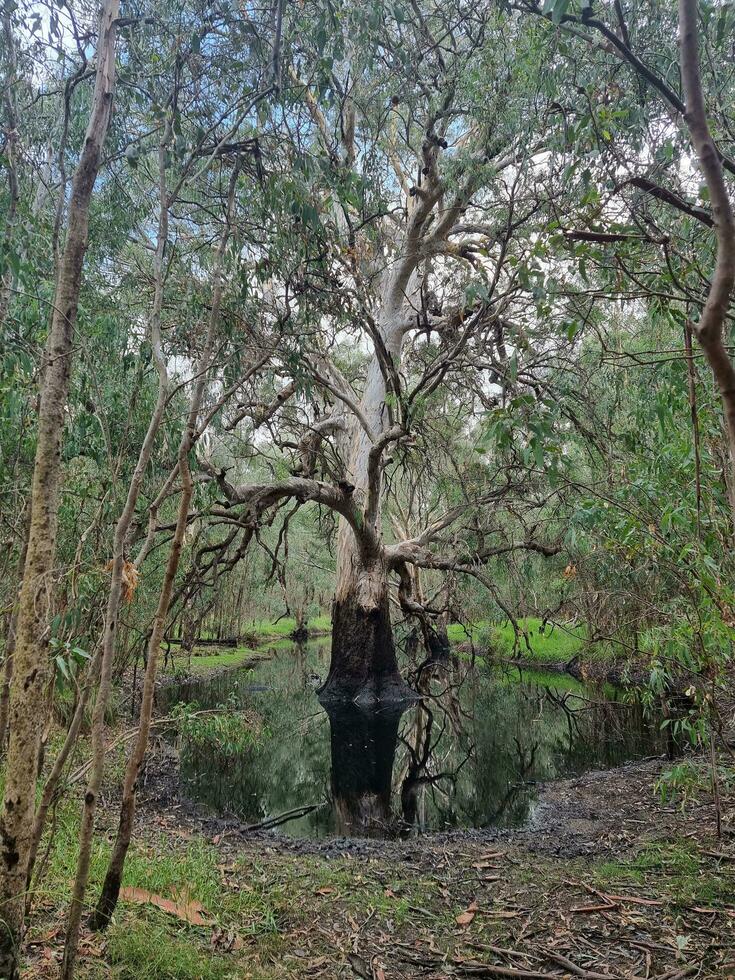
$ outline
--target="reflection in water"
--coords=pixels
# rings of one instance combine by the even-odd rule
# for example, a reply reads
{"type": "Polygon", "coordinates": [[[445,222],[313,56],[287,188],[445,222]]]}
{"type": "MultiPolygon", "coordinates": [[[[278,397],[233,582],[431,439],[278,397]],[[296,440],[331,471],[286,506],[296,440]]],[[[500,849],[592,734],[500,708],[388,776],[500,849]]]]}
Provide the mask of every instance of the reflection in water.
{"type": "Polygon", "coordinates": [[[399,722],[405,707],[392,705],[389,709],[365,710],[356,705],[327,703],[324,707],[329,718],[331,737],[331,785],[336,833],[342,836],[385,837],[392,827],[391,802],[394,760],[398,737],[399,722]]]}
{"type": "Polygon", "coordinates": [[[208,709],[224,704],[245,709],[260,720],[255,738],[234,747],[214,740],[187,738],[181,746],[181,771],[185,792],[222,813],[232,813],[252,824],[299,807],[322,804],[318,809],[284,825],[283,831],[298,836],[384,836],[469,826],[519,826],[527,821],[533,809],[537,783],[665,750],[665,741],[655,723],[646,723],[640,704],[624,704],[612,689],[580,684],[569,677],[440,663],[421,676],[422,702],[373,713],[352,705],[319,705],[314,689],[328,667],[328,650],[323,644],[283,645],[253,670],[236,670],[166,690],[162,698],[164,710],[182,699],[208,709]]]}

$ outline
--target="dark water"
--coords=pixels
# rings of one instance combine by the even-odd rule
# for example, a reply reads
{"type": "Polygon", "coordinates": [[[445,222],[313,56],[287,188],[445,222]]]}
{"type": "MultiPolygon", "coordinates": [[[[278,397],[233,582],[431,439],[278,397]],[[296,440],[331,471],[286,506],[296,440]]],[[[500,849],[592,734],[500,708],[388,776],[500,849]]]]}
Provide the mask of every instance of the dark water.
{"type": "Polygon", "coordinates": [[[462,827],[520,826],[532,815],[538,782],[614,765],[666,749],[658,724],[645,720],[641,707],[610,688],[580,684],[569,677],[461,664],[439,669],[430,681],[425,700],[406,709],[366,712],[354,706],[323,709],[315,691],[328,666],[328,645],[282,645],[253,670],[239,669],[166,689],[164,709],[179,701],[194,702],[202,709],[228,706],[223,720],[181,736],[181,776],[185,793],[221,813],[233,814],[253,825],[303,806],[317,808],[282,825],[283,832],[296,836],[392,836],[462,827]],[[256,735],[240,730],[237,713],[241,709],[258,722],[256,735]]]}

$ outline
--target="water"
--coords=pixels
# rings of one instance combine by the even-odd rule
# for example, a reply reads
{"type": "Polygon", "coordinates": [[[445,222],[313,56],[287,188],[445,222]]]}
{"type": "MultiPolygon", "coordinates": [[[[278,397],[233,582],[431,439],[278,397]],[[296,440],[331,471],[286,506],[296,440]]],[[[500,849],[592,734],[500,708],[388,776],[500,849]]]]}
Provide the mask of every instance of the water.
{"type": "Polygon", "coordinates": [[[522,826],[532,814],[539,782],[601,768],[666,750],[658,724],[646,722],[640,704],[626,703],[621,693],[606,687],[578,684],[571,677],[463,664],[440,669],[431,680],[425,701],[403,710],[364,711],[349,705],[324,711],[315,692],[328,667],[328,644],[281,644],[253,669],[237,669],[165,689],[164,710],[179,701],[194,702],[203,710],[228,705],[224,718],[214,723],[209,715],[206,727],[181,736],[181,779],[186,796],[254,825],[294,810],[301,814],[280,825],[282,832],[296,836],[394,836],[464,827],[522,826]],[[243,709],[250,722],[244,735],[236,712],[243,709]]]}

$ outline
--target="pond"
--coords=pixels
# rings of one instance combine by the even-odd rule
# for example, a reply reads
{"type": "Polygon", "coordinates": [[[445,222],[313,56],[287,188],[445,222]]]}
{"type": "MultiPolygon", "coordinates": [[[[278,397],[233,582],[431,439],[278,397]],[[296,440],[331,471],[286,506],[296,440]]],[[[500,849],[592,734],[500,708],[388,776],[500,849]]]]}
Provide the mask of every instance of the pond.
{"type": "Polygon", "coordinates": [[[223,715],[202,714],[187,723],[180,737],[181,777],[183,795],[253,825],[277,825],[286,834],[303,837],[348,836],[396,836],[466,827],[522,826],[532,817],[539,783],[661,752],[667,748],[658,723],[645,717],[642,707],[608,686],[581,684],[569,676],[454,662],[433,670],[422,701],[397,709],[367,712],[353,705],[321,707],[316,691],[329,666],[329,643],[312,642],[305,644],[283,643],[272,649],[252,668],[239,668],[165,687],[159,700],[164,711],[181,701],[200,711],[226,705],[223,715]]]}

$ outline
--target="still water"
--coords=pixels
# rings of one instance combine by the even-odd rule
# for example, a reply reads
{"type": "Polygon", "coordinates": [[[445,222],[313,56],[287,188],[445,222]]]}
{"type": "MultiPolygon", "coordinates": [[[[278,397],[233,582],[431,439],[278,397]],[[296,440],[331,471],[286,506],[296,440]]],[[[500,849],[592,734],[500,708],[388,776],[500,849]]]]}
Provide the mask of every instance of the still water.
{"type": "Polygon", "coordinates": [[[423,701],[400,710],[369,712],[350,706],[322,708],[315,691],[328,669],[329,644],[315,643],[280,645],[253,669],[237,669],[165,688],[161,706],[166,711],[179,701],[207,710],[223,705],[232,720],[240,710],[250,721],[245,738],[233,738],[230,725],[212,725],[180,738],[182,790],[188,797],[254,825],[296,810],[297,815],[278,826],[292,836],[397,836],[456,828],[523,825],[532,814],[539,782],[601,768],[666,750],[658,724],[647,720],[639,704],[627,702],[618,690],[582,684],[566,676],[453,663],[434,671],[423,701]]]}

